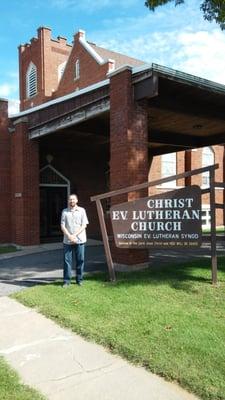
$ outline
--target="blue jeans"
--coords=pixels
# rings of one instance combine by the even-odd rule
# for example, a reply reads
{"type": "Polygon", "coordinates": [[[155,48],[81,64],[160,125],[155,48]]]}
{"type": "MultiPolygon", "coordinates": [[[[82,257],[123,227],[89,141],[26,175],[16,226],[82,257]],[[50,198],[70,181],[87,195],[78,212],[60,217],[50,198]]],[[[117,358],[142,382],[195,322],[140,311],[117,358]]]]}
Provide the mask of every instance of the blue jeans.
{"type": "Polygon", "coordinates": [[[72,277],[72,270],[75,260],[76,276],[76,283],[80,283],[83,280],[84,262],[85,244],[64,244],[64,268],[63,275],[64,283],[68,283],[69,284],[72,277]]]}

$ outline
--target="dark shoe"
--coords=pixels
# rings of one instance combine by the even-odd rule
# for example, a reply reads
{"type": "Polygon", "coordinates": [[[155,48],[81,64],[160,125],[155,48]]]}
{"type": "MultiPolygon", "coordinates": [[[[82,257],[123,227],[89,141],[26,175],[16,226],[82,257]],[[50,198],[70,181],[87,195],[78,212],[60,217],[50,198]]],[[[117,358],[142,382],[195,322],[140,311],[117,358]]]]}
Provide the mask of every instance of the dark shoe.
{"type": "Polygon", "coordinates": [[[79,286],[82,286],[82,282],[80,281],[81,282],[77,282],[78,287],[79,286]]]}

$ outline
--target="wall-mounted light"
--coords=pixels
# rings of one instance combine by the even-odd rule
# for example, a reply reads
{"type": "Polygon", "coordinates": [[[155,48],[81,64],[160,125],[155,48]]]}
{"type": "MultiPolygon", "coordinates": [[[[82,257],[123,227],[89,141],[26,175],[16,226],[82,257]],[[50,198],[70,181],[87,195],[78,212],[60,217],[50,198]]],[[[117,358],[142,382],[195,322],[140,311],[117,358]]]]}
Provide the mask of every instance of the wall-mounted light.
{"type": "Polygon", "coordinates": [[[47,160],[50,165],[53,159],[53,156],[50,154],[49,153],[46,157],[47,160]]]}

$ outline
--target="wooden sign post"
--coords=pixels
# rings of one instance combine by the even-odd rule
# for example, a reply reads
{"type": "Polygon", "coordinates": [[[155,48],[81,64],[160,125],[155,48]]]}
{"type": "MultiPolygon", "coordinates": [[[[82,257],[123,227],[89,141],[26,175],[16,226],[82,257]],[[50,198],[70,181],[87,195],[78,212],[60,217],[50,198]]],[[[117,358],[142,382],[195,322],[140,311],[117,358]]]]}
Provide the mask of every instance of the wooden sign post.
{"type": "Polygon", "coordinates": [[[210,193],[211,227],[211,251],[212,283],[217,285],[217,266],[216,243],[216,217],[215,213],[216,207],[221,208],[225,206],[219,204],[215,204],[215,187],[224,185],[219,183],[215,183],[215,171],[218,167],[218,164],[201,168],[154,181],[132,186],[91,197],[91,200],[96,202],[97,209],[103,241],[106,256],[110,279],[112,282],[116,280],[115,271],[111,253],[101,200],[123,194],[162,184],[167,182],[208,172],[210,176],[210,187],[206,189],[202,189],[196,185],[187,187],[162,194],[136,200],[111,207],[111,216],[115,243],[117,247],[126,248],[151,248],[155,247],[166,248],[172,248],[179,247],[192,248],[201,245],[201,203],[200,196],[206,193],[210,193]]]}

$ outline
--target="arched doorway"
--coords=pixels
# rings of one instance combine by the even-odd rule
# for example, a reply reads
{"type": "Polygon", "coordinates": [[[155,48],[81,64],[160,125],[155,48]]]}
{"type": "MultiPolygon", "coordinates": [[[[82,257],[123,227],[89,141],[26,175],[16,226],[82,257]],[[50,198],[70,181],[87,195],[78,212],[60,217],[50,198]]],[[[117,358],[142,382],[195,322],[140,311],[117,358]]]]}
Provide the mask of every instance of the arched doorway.
{"type": "Polygon", "coordinates": [[[67,199],[69,195],[70,191],[70,184],[69,180],[53,167],[49,164],[40,170],[40,238],[41,242],[56,241],[60,240],[61,236],[60,223],[60,218],[62,209],[66,207],[67,203],[67,199]]]}

